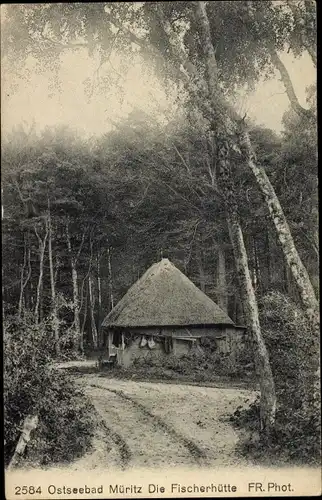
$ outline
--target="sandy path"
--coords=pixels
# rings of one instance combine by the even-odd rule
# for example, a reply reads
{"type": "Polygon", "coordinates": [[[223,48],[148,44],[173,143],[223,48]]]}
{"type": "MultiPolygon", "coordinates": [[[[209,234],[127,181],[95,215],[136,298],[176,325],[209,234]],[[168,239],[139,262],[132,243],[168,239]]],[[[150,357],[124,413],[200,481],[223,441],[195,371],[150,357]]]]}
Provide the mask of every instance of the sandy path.
{"type": "Polygon", "coordinates": [[[151,415],[135,405],[131,400],[127,399],[120,395],[109,390],[100,388],[105,386],[101,385],[87,387],[86,391],[90,396],[100,416],[104,421],[112,442],[118,446],[119,454],[119,462],[124,468],[133,467],[139,468],[148,466],[161,467],[167,465],[180,465],[189,464],[194,461],[192,455],[179,438],[175,439],[170,431],[151,415]],[[114,436],[117,436],[116,441],[114,436]]]}
{"type": "Polygon", "coordinates": [[[157,383],[139,382],[105,378],[93,373],[75,377],[92,401],[104,425],[101,436],[96,439],[93,451],[72,465],[74,470],[100,468],[121,468],[125,469],[141,467],[156,468],[171,466],[199,465],[204,467],[221,466],[245,466],[250,464],[244,460],[236,457],[235,448],[238,441],[237,433],[227,420],[227,416],[233,412],[238,405],[244,405],[246,399],[254,399],[255,391],[227,388],[215,388],[157,383]]]}
{"type": "Polygon", "coordinates": [[[92,444],[92,449],[81,458],[67,465],[63,464],[44,468],[52,473],[103,471],[142,469],[158,470],[171,467],[200,467],[207,468],[248,466],[253,464],[236,454],[235,448],[239,440],[237,431],[230,425],[228,418],[238,406],[243,406],[256,397],[256,391],[243,389],[204,387],[176,384],[141,382],[108,378],[95,373],[74,375],[75,379],[91,400],[101,423],[92,444]]]}

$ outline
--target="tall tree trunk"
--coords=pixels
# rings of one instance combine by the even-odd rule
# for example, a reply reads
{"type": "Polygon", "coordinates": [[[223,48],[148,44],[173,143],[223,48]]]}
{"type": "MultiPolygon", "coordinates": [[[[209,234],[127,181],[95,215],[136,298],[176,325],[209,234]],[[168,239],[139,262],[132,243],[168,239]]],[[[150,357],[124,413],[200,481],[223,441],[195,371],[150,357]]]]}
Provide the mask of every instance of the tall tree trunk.
{"type": "Polygon", "coordinates": [[[82,354],[84,350],[83,341],[83,337],[80,326],[80,311],[79,304],[78,281],[78,275],[76,266],[74,260],[71,261],[72,273],[73,296],[74,314],[74,318],[75,340],[75,348],[78,344],[78,348],[82,354]]]}
{"type": "Polygon", "coordinates": [[[108,279],[109,284],[109,288],[110,304],[110,309],[113,309],[114,305],[113,285],[112,269],[111,260],[111,247],[109,246],[108,245],[107,250],[108,267],[109,275],[109,281],[108,279]]]}
{"type": "Polygon", "coordinates": [[[254,264],[255,286],[255,290],[257,288],[261,289],[261,281],[260,268],[258,256],[257,242],[255,237],[253,234],[252,238],[253,242],[254,264]]]}
{"type": "Polygon", "coordinates": [[[77,258],[73,257],[71,243],[69,232],[69,226],[67,221],[66,226],[66,239],[68,251],[70,256],[71,270],[72,279],[73,297],[74,321],[74,333],[75,331],[74,340],[74,346],[75,350],[79,349],[82,354],[84,350],[83,341],[83,335],[81,331],[80,324],[80,309],[79,298],[78,279],[77,266],[76,268],[77,258]]]}
{"type": "MultiPolygon", "coordinates": [[[[275,423],[276,403],[275,385],[270,365],[268,353],[262,335],[259,320],[257,303],[251,279],[243,236],[238,217],[238,209],[231,174],[231,166],[229,161],[230,145],[226,142],[227,130],[225,126],[218,144],[218,162],[220,177],[220,182],[224,195],[230,239],[232,244],[239,281],[248,331],[252,336],[254,343],[255,364],[259,378],[261,393],[261,424],[264,434],[269,435],[275,423]]],[[[206,9],[206,3],[202,1],[196,1],[196,19],[198,23],[208,72],[208,83],[211,100],[214,105],[214,112],[218,107],[218,97],[220,91],[218,85],[218,71],[215,52],[212,42],[210,27],[206,9]]],[[[225,108],[221,113],[224,126],[228,121],[223,115],[225,108]]],[[[213,123],[214,130],[218,129],[218,123],[213,123]]]]}
{"type": "Polygon", "coordinates": [[[204,293],[206,286],[205,288],[206,281],[204,269],[203,265],[201,248],[200,248],[202,244],[201,243],[197,241],[196,244],[196,258],[199,274],[199,284],[200,288],[204,293]]]}
{"type": "MultiPolygon", "coordinates": [[[[44,316],[44,302],[43,285],[43,281],[42,281],[40,294],[39,309],[39,318],[40,324],[43,320],[44,316]]],[[[45,261],[45,257],[44,255],[44,259],[45,261]]]]}
{"type": "Polygon", "coordinates": [[[218,244],[218,251],[217,280],[217,296],[218,304],[223,310],[227,312],[228,308],[228,296],[227,289],[226,272],[225,251],[223,245],[218,244]]]}
{"type": "Polygon", "coordinates": [[[91,320],[91,324],[92,340],[94,349],[97,349],[98,345],[98,337],[96,325],[95,320],[94,307],[95,309],[95,298],[93,292],[93,285],[92,281],[91,276],[88,277],[89,297],[90,314],[91,320]]]}
{"type": "Polygon", "coordinates": [[[32,310],[34,306],[34,295],[33,290],[34,288],[32,280],[30,280],[30,287],[28,287],[29,289],[29,294],[27,294],[29,298],[29,309],[32,310]]]}
{"type": "Polygon", "coordinates": [[[82,322],[81,329],[82,338],[83,336],[84,338],[84,334],[87,317],[88,301],[88,292],[86,291],[84,303],[84,310],[82,322]]]}
{"type": "Polygon", "coordinates": [[[48,196],[48,254],[50,275],[51,295],[51,301],[52,327],[54,332],[55,346],[55,351],[57,356],[61,355],[60,354],[59,321],[57,308],[56,295],[56,290],[55,281],[53,260],[52,243],[52,228],[50,206],[50,201],[48,196]]]}
{"type": "Polygon", "coordinates": [[[285,260],[291,271],[294,280],[298,288],[303,308],[314,328],[319,328],[319,311],[317,299],[307,271],[301,260],[294,243],[289,226],[273,187],[270,182],[264,169],[256,164],[255,159],[255,155],[252,148],[248,132],[244,131],[240,136],[239,142],[241,150],[251,171],[252,171],[263,195],[274,223],[278,238],[281,245],[285,260]]]}
{"type": "Polygon", "coordinates": [[[98,311],[97,315],[98,321],[98,343],[100,347],[102,342],[101,335],[101,330],[102,314],[102,303],[101,282],[101,265],[100,267],[101,252],[99,252],[97,256],[97,281],[98,301],[98,311]]]}
{"type": "Polygon", "coordinates": [[[270,364],[269,357],[261,331],[257,303],[253,287],[249,270],[247,256],[241,228],[238,220],[235,215],[231,214],[228,217],[228,225],[231,243],[232,243],[242,299],[247,328],[248,332],[253,340],[255,359],[255,366],[259,379],[261,395],[261,428],[265,435],[269,435],[274,427],[275,423],[276,401],[275,386],[270,364]]]}
{"type": "Polygon", "coordinates": [[[256,292],[257,283],[257,279],[255,265],[255,258],[254,251],[253,238],[251,234],[247,234],[244,236],[244,240],[246,251],[248,256],[248,260],[250,271],[251,278],[252,282],[252,286],[256,292]]]}
{"type": "Polygon", "coordinates": [[[84,337],[84,332],[87,314],[88,304],[88,278],[89,278],[92,267],[93,253],[93,244],[92,239],[90,234],[90,242],[89,240],[90,246],[90,253],[88,267],[86,275],[83,277],[82,282],[80,289],[79,310],[81,314],[81,312],[83,308],[84,297],[84,293],[85,283],[86,285],[86,291],[84,308],[83,319],[81,330],[81,336],[84,337]]]}
{"type": "Polygon", "coordinates": [[[41,300],[41,295],[43,282],[44,266],[44,258],[45,254],[46,242],[48,235],[48,226],[46,220],[46,231],[45,235],[42,240],[35,226],[34,230],[38,240],[39,246],[39,274],[37,288],[36,301],[34,314],[36,323],[40,322],[39,321],[39,311],[41,300]]]}
{"type": "Polygon", "coordinates": [[[22,315],[23,306],[24,300],[24,292],[27,285],[30,279],[31,275],[30,249],[29,247],[27,250],[27,242],[25,238],[24,245],[24,260],[21,271],[20,290],[19,302],[18,307],[18,318],[20,319],[22,315]],[[25,272],[26,268],[27,264],[28,266],[27,276],[25,278],[25,272]]]}
{"type": "Polygon", "coordinates": [[[265,257],[266,265],[264,269],[262,267],[262,277],[264,274],[265,278],[264,277],[262,281],[263,281],[263,292],[266,293],[270,289],[271,281],[271,256],[270,239],[269,232],[267,229],[265,236],[265,257]]]}
{"type": "Polygon", "coordinates": [[[261,395],[260,417],[262,434],[268,437],[275,426],[276,400],[275,386],[270,364],[269,357],[262,334],[259,321],[257,302],[252,282],[243,235],[238,216],[238,208],[235,195],[233,182],[231,176],[231,168],[229,160],[229,156],[230,148],[224,139],[218,143],[218,159],[220,184],[224,194],[228,228],[230,239],[232,245],[237,273],[240,286],[240,290],[248,334],[252,338],[254,349],[255,367],[259,380],[261,395]]]}

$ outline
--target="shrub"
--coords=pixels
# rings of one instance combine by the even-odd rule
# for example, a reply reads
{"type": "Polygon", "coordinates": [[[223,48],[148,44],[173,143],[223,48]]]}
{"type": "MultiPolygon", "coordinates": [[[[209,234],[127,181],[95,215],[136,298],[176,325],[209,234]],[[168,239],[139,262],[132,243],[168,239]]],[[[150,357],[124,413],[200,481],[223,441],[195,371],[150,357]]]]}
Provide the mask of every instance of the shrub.
{"type": "Polygon", "coordinates": [[[221,354],[218,350],[208,351],[205,348],[203,353],[196,351],[179,356],[172,354],[166,356],[148,356],[144,358],[139,357],[134,360],[132,366],[126,371],[139,375],[147,377],[154,377],[166,379],[180,379],[191,380],[197,382],[211,382],[216,380],[221,376],[228,377],[234,379],[240,379],[244,377],[245,373],[243,365],[238,361],[234,363],[228,354],[221,354]]]}
{"type": "Polygon", "coordinates": [[[46,322],[36,325],[28,318],[23,321],[11,318],[4,322],[4,427],[5,460],[8,464],[13,453],[18,440],[25,417],[29,414],[38,415],[39,424],[27,450],[27,455],[29,459],[37,461],[42,464],[71,459],[81,454],[89,448],[94,430],[93,415],[92,409],[85,396],[81,391],[77,390],[72,380],[65,374],[54,368],[52,364],[51,334],[50,327],[46,322]]]}
{"type": "MultiPolygon", "coordinates": [[[[276,458],[281,457],[287,460],[296,462],[313,463],[320,460],[320,408],[315,403],[313,396],[313,381],[318,361],[318,342],[310,328],[304,314],[290,298],[276,292],[264,296],[260,304],[261,323],[264,336],[270,356],[270,360],[276,388],[277,401],[276,424],[274,434],[267,443],[260,439],[255,443],[250,443],[249,439],[244,442],[244,451],[251,452],[257,456],[267,456],[268,452],[276,458]]],[[[232,420],[238,427],[242,427],[252,431],[259,431],[260,426],[259,417],[259,398],[247,409],[243,410],[237,409],[232,420]]]]}

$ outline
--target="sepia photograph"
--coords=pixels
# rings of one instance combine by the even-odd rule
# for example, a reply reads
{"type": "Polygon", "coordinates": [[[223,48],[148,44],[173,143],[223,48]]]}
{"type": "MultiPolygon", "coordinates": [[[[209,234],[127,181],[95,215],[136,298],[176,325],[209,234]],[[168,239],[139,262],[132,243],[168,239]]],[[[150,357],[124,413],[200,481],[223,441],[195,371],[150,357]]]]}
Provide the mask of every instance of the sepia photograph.
{"type": "Polygon", "coordinates": [[[292,496],[321,495],[321,429],[317,102],[317,8],[315,0],[203,1],[21,3],[1,5],[1,199],[5,489],[7,499],[49,499],[292,496]]]}

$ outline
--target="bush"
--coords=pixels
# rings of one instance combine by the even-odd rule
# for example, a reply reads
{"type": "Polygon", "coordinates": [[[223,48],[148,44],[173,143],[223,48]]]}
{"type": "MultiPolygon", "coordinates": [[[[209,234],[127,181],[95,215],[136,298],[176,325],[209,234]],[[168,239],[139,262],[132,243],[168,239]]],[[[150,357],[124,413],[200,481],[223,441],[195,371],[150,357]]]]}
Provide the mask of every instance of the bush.
{"type": "Polygon", "coordinates": [[[191,380],[197,382],[210,382],[218,380],[218,377],[224,376],[233,379],[242,379],[246,373],[241,362],[233,363],[229,355],[220,353],[217,351],[208,352],[205,348],[203,353],[195,352],[179,356],[172,354],[166,356],[148,356],[144,358],[139,357],[134,360],[133,365],[127,370],[133,373],[143,376],[165,379],[180,379],[191,380]]]}
{"type": "Polygon", "coordinates": [[[305,392],[309,390],[307,376],[318,368],[319,362],[319,338],[316,337],[316,333],[312,331],[305,316],[299,307],[288,297],[280,293],[275,292],[271,292],[263,298],[260,304],[260,316],[263,333],[270,357],[273,373],[278,391],[285,389],[288,386],[293,386],[294,392],[293,396],[298,400],[302,400],[305,392]]]}
{"type": "MultiPolygon", "coordinates": [[[[244,452],[251,452],[258,457],[263,456],[267,457],[268,453],[276,458],[282,457],[288,461],[310,463],[314,463],[320,460],[320,407],[315,404],[313,390],[313,381],[318,362],[318,341],[314,336],[303,313],[291,299],[279,293],[274,292],[265,296],[260,303],[261,325],[269,353],[272,370],[275,382],[277,401],[276,424],[274,433],[268,442],[261,439],[251,443],[248,438],[244,443],[244,452]]],[[[237,409],[232,419],[237,426],[260,434],[259,404],[259,398],[247,409],[243,410],[237,409]]]]}
{"type": "Polygon", "coordinates": [[[49,324],[45,322],[37,325],[32,322],[30,318],[23,321],[12,318],[4,322],[4,429],[5,461],[9,463],[20,435],[21,430],[25,417],[29,414],[38,415],[39,423],[34,435],[27,448],[27,459],[43,464],[73,459],[81,454],[90,447],[91,439],[94,431],[93,412],[91,405],[81,391],[77,390],[72,380],[65,374],[52,367],[51,333],[49,324]]]}

